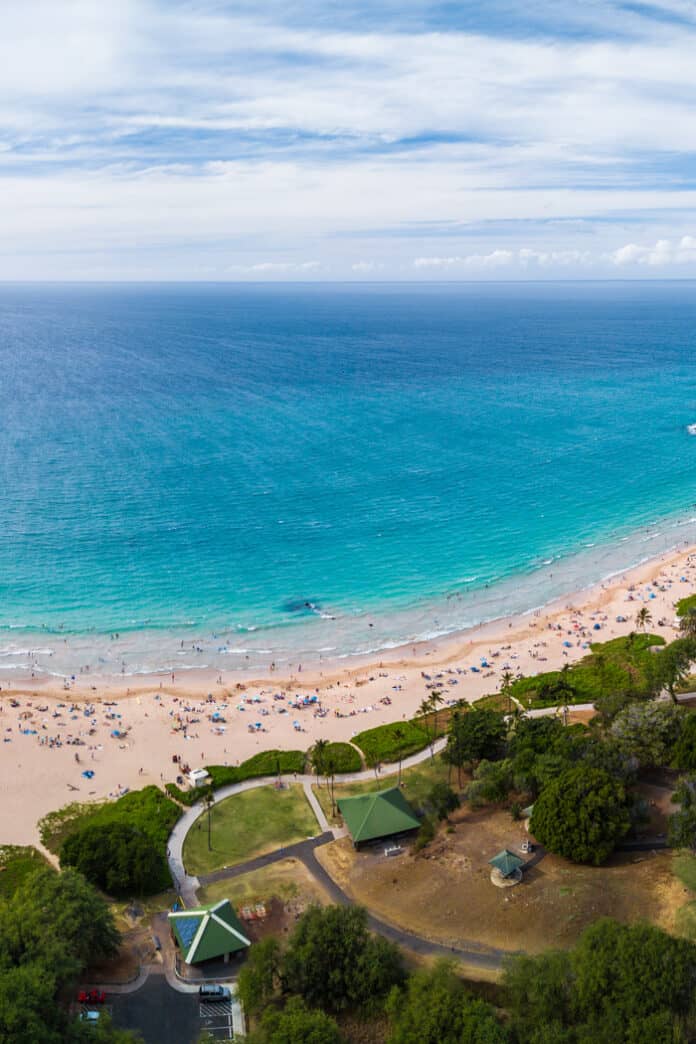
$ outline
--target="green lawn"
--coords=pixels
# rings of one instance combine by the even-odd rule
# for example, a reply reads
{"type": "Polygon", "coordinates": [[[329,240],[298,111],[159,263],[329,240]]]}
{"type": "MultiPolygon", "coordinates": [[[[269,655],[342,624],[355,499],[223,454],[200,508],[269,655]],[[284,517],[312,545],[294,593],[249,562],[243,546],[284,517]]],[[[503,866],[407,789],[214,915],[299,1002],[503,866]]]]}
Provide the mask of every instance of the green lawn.
{"type": "Polygon", "coordinates": [[[319,827],[300,786],[294,785],[282,790],[269,786],[248,791],[228,798],[213,806],[211,817],[212,852],[208,850],[208,826],[207,813],[203,813],[193,825],[186,838],[183,851],[184,862],[188,873],[203,874],[232,865],[317,834],[319,827]]]}
{"type": "Polygon", "coordinates": [[[12,897],[17,889],[27,876],[36,870],[50,867],[50,865],[38,851],[32,847],[8,846],[0,846],[0,898],[7,899],[12,897]]]}
{"type": "Polygon", "coordinates": [[[672,861],[672,871],[683,884],[692,891],[696,893],[696,856],[686,851],[682,851],[674,854],[672,861]]]}
{"type": "MultiPolygon", "coordinates": [[[[429,760],[402,772],[403,793],[416,809],[421,806],[432,786],[437,782],[446,781],[448,777],[448,766],[437,755],[433,761],[429,760]]],[[[335,786],[335,796],[336,800],[394,786],[398,783],[398,770],[391,774],[380,773],[379,778],[363,782],[335,786]]],[[[331,804],[327,787],[315,785],[313,789],[327,817],[331,820],[331,804]]],[[[456,772],[452,779],[456,784],[456,772]]]]}

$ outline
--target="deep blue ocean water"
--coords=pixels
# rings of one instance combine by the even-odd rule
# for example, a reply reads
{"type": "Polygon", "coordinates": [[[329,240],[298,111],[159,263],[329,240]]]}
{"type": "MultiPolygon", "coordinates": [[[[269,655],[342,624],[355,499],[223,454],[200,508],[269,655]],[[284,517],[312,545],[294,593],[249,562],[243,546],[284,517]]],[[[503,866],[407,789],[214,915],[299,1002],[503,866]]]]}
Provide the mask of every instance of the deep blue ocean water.
{"type": "Polygon", "coordinates": [[[0,656],[8,667],[27,660],[26,648],[44,665],[66,670],[70,656],[109,669],[223,663],[229,667],[322,653],[340,654],[449,630],[504,612],[525,609],[696,534],[696,439],[686,431],[696,420],[696,283],[566,284],[38,286],[0,286],[0,656]]]}

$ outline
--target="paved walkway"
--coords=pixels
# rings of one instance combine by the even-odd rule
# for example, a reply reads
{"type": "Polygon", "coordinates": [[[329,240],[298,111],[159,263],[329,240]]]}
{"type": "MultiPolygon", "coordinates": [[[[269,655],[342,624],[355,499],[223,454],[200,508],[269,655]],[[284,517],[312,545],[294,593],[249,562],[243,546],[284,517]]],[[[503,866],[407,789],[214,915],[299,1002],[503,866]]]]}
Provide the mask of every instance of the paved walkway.
{"type": "MultiPolygon", "coordinates": [[[[183,846],[186,836],[196,820],[206,810],[202,801],[185,811],[174,827],[169,839],[167,855],[171,874],[175,886],[187,905],[196,905],[196,895],[201,883],[197,877],[187,874],[183,862],[183,846]]],[[[312,774],[285,776],[286,781],[301,783],[322,833],[332,830],[311,788],[316,781],[312,774]]],[[[350,783],[386,779],[397,774],[399,765],[391,764],[383,769],[379,767],[336,776],[337,783],[350,783]]],[[[270,786],[277,782],[277,775],[252,779],[218,788],[215,793],[216,802],[258,787],[270,786]]],[[[402,760],[402,771],[431,759],[430,747],[402,760]]],[[[442,738],[435,742],[433,749],[436,754],[444,748],[446,740],[442,738]]],[[[334,836],[342,836],[344,832],[336,830],[334,836]]]]}

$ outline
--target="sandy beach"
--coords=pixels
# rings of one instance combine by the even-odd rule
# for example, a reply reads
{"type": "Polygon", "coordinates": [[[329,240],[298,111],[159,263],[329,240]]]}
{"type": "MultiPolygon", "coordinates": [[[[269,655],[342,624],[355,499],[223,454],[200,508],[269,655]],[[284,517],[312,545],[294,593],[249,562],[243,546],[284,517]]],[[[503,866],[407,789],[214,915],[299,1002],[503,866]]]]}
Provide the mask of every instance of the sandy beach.
{"type": "Polygon", "coordinates": [[[436,687],[452,702],[464,698],[471,702],[499,690],[503,671],[527,677],[582,658],[590,641],[603,641],[634,630],[637,611],[647,605],[652,618],[650,630],[671,641],[677,633],[674,602],[696,590],[696,549],[690,547],[662,555],[616,577],[529,614],[503,619],[435,642],[400,648],[368,659],[297,665],[292,674],[250,678],[239,672],[198,671],[127,679],[82,675],[63,685],[54,678],[23,676],[4,678],[0,696],[0,728],[3,740],[0,764],[0,843],[27,844],[38,841],[37,819],[69,802],[102,799],[151,783],[173,781],[179,771],[174,755],[193,768],[208,764],[237,764],[264,748],[307,749],[319,738],[349,741],[356,733],[379,724],[412,716],[431,688],[436,687]]]}

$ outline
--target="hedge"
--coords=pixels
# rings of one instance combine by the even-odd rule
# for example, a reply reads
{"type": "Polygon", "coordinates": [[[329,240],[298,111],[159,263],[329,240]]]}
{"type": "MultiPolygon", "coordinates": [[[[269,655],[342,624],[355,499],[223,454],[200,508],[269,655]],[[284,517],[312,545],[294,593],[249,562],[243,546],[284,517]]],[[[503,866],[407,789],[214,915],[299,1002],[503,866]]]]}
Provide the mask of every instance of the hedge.
{"type": "Polygon", "coordinates": [[[206,766],[212,781],[212,786],[216,789],[222,786],[242,782],[249,779],[267,776],[274,776],[279,772],[283,774],[303,774],[306,756],[304,751],[295,750],[291,751],[271,750],[257,753],[239,766],[206,766]]]}
{"type": "Polygon", "coordinates": [[[100,825],[123,821],[143,831],[158,845],[165,849],[169,834],[182,813],[179,807],[156,786],[150,785],[141,790],[133,791],[114,801],[87,803],[73,803],[57,811],[49,813],[38,822],[41,840],[51,852],[58,853],[63,841],[71,834],[87,825],[100,825]]]}
{"type": "Polygon", "coordinates": [[[412,721],[404,721],[385,724],[362,732],[353,738],[353,743],[363,751],[367,765],[371,767],[379,763],[396,761],[424,749],[430,742],[431,734],[412,721]]]}
{"type": "Polygon", "coordinates": [[[355,773],[361,771],[362,767],[362,761],[359,752],[352,746],[348,743],[342,742],[330,742],[327,747],[325,753],[327,765],[331,764],[336,774],[355,773]]]}

